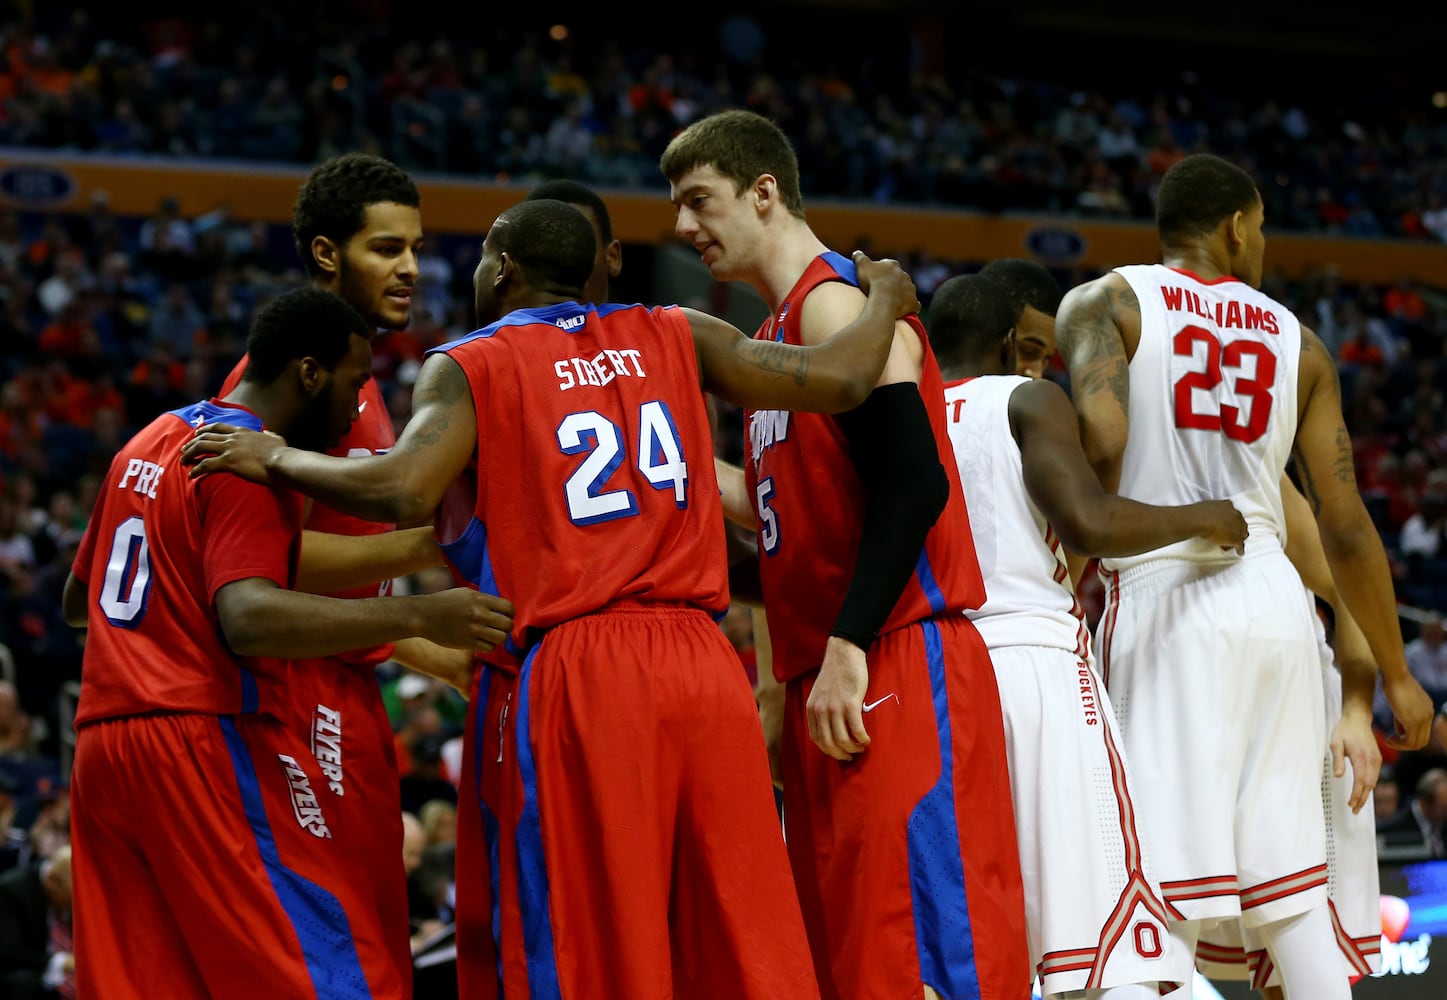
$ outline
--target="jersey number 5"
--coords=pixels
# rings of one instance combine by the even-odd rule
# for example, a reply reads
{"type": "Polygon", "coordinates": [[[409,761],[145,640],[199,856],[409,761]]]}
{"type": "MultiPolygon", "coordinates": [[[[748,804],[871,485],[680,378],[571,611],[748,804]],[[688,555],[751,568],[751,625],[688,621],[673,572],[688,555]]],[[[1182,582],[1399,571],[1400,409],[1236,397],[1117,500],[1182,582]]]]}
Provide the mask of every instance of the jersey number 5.
{"type": "MultiPolygon", "coordinates": [[[[565,483],[564,490],[571,521],[580,526],[637,515],[639,511],[636,495],[628,489],[604,490],[624,460],[622,435],[617,425],[599,412],[590,410],[572,413],[564,418],[555,433],[563,454],[587,454],[565,483]]],[[[655,399],[641,405],[639,419],[639,437],[636,455],[638,470],[655,490],[672,489],[677,508],[687,508],[687,468],[678,431],[666,403],[655,399]]]]}
{"type": "Polygon", "coordinates": [[[151,580],[148,544],[143,519],[139,516],[132,516],[120,524],[115,531],[99,597],[98,603],[108,622],[115,627],[134,629],[139,626],[146,612],[151,580]]]}
{"type": "Polygon", "coordinates": [[[1204,371],[1194,367],[1175,382],[1174,390],[1175,423],[1178,428],[1221,432],[1231,439],[1245,443],[1255,442],[1265,433],[1273,400],[1271,389],[1276,371],[1277,359],[1267,346],[1257,341],[1237,340],[1223,346],[1216,336],[1203,327],[1188,325],[1178,332],[1173,339],[1173,351],[1176,356],[1195,359],[1198,342],[1205,347],[1204,371]],[[1249,400],[1249,418],[1243,422],[1239,406],[1220,401],[1213,410],[1197,411],[1194,389],[1212,394],[1223,381],[1223,368],[1235,372],[1230,388],[1238,400],[1249,400]],[[1254,371],[1247,375],[1246,358],[1254,359],[1254,371]]]}

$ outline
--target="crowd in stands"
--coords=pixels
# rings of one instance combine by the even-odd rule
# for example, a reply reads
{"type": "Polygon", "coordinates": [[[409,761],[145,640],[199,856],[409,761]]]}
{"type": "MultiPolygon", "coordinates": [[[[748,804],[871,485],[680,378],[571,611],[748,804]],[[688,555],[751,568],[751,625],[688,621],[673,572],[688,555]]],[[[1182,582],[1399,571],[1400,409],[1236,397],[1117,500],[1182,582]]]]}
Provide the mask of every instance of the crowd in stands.
{"type": "Polygon", "coordinates": [[[101,24],[102,11],[57,8],[35,28],[0,25],[0,144],[140,155],[307,162],[356,148],[377,151],[410,169],[520,180],[567,176],[604,187],[660,187],[657,158],[676,129],[725,106],[748,106],[778,120],[799,150],[804,196],[929,203],[1115,218],[1149,218],[1155,181],[1179,157],[1201,149],[1227,155],[1262,179],[1268,219],[1275,228],[1447,242],[1447,96],[1383,74],[1369,82],[1330,74],[1299,93],[1241,86],[1234,73],[1210,78],[1183,66],[1173,74],[1142,73],[1118,87],[1033,60],[1008,74],[936,55],[938,25],[861,19],[843,40],[817,47],[779,44],[789,31],[774,20],[770,37],[750,15],[691,18],[688,33],[641,18],[539,30],[495,22],[486,31],[432,31],[414,18],[385,25],[356,16],[339,26],[286,20],[265,4],[150,20],[117,8],[117,22],[101,24]]]}

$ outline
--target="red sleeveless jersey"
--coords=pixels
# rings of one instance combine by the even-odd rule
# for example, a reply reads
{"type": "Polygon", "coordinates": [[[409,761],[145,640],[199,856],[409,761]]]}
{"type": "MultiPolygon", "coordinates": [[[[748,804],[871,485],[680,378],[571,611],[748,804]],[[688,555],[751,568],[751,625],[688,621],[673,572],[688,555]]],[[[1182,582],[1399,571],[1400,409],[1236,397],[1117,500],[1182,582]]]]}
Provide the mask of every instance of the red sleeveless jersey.
{"type": "Polygon", "coordinates": [[[292,586],[299,547],[303,498],[292,491],[255,484],[223,472],[191,480],[179,454],[198,426],[221,422],[260,431],[260,418],[243,408],[210,400],[162,415],[134,436],[111,462],[71,571],[88,588],[89,621],[76,723],[163,711],[226,715],[264,710],[280,715],[286,699],[288,661],[238,657],[227,648],[214,609],[215,594],[225,585],[246,578],[265,578],[286,589],[292,586]]]}
{"type": "Polygon", "coordinates": [[[680,309],[617,305],[585,306],[569,302],[513,312],[497,323],[438,349],[460,364],[472,390],[478,425],[478,449],[473,466],[452,486],[437,513],[437,531],[456,578],[480,589],[507,597],[516,605],[513,652],[530,644],[541,631],[622,600],[682,604],[722,615],[728,604],[724,524],[713,460],[713,442],[701,390],[691,331],[680,309]]]}
{"type": "MultiPolygon", "coordinates": [[[[757,513],[761,584],[769,618],[776,678],[782,682],[818,667],[853,576],[867,501],[850,454],[847,439],[832,415],[762,410],[746,412],[745,466],[751,500],[757,513]]],[[[945,419],[941,374],[919,318],[909,317],[924,349],[919,389],[933,427],[937,450],[950,484],[950,496],[943,513],[927,537],[914,574],[881,629],[882,633],[940,615],[959,614],[983,604],[985,594],[945,419]]],[[[760,328],[755,338],[802,344],[799,320],[805,298],[819,285],[836,280],[858,286],[853,262],[829,251],[812,261],[777,311],[760,328]]]]}

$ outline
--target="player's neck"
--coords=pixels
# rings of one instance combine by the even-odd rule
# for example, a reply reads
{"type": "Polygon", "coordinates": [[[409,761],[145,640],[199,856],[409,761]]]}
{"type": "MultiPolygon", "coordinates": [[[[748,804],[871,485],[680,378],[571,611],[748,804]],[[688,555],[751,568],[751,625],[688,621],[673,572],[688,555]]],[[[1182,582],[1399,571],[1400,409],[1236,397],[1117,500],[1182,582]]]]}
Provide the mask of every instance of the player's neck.
{"type": "Polygon", "coordinates": [[[224,397],[221,401],[245,408],[258,416],[267,430],[286,436],[296,415],[297,408],[288,406],[271,387],[250,383],[243,379],[231,393],[224,397]]]}
{"type": "Polygon", "coordinates": [[[997,365],[993,365],[983,359],[967,358],[952,362],[939,360],[942,381],[950,383],[983,376],[1009,374],[1007,370],[997,365]]]}
{"type": "Polygon", "coordinates": [[[1190,245],[1170,248],[1163,253],[1163,263],[1168,267],[1189,272],[1206,281],[1213,281],[1225,277],[1230,277],[1229,261],[1224,260],[1216,250],[1208,246],[1190,245]]]}
{"type": "Polygon", "coordinates": [[[770,235],[757,272],[749,282],[766,301],[772,311],[777,310],[787,297],[814,259],[829,249],[803,221],[791,216],[780,226],[780,232],[770,235]]]}

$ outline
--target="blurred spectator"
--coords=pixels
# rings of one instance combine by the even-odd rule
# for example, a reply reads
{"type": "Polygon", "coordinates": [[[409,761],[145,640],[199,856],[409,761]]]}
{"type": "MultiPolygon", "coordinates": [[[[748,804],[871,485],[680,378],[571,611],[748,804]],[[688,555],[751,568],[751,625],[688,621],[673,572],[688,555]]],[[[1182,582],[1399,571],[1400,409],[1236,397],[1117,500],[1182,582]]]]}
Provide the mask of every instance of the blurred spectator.
{"type": "Polygon", "coordinates": [[[1373,801],[1376,826],[1380,829],[1396,824],[1399,820],[1403,809],[1401,801],[1401,791],[1394,772],[1390,767],[1383,766],[1379,775],[1378,782],[1373,791],[1373,801]]]}
{"type": "Polygon", "coordinates": [[[457,810],[455,804],[449,801],[434,799],[423,804],[419,812],[418,817],[426,834],[427,846],[456,844],[457,810]]]}
{"type": "Polygon", "coordinates": [[[1395,821],[1378,825],[1379,839],[1383,844],[1401,848],[1421,846],[1425,856],[1438,859],[1447,857],[1447,846],[1444,842],[1444,826],[1447,822],[1447,770],[1439,767],[1430,769],[1419,778],[1413,798],[1408,808],[1395,821]]]}
{"type": "Polygon", "coordinates": [[[0,758],[30,758],[38,755],[38,734],[29,715],[23,710],[14,683],[0,679],[0,758]]]}
{"type": "Polygon", "coordinates": [[[157,212],[142,225],[139,232],[140,260],[149,269],[171,280],[188,280],[196,275],[198,258],[194,233],[189,222],[181,216],[179,204],[175,198],[165,197],[159,203],[157,212]]]}
{"type": "Polygon", "coordinates": [[[49,857],[0,873],[0,995],[11,1000],[39,1000],[51,997],[76,997],[71,916],[71,866],[68,846],[49,857]]]}
{"type": "Polygon", "coordinates": [[[1433,612],[1423,621],[1419,636],[1407,643],[1405,649],[1407,663],[1412,674],[1433,698],[1434,704],[1441,706],[1447,699],[1447,644],[1442,615],[1433,612]]]}
{"type": "Polygon", "coordinates": [[[444,774],[442,768],[442,748],[444,740],[439,735],[426,735],[415,741],[410,748],[411,770],[401,777],[401,801],[403,810],[418,815],[425,804],[433,800],[442,800],[455,806],[458,795],[457,790],[444,774]]]}
{"type": "Polygon", "coordinates": [[[1443,531],[1447,524],[1447,470],[1436,470],[1428,478],[1427,485],[1421,495],[1418,508],[1402,525],[1399,546],[1403,555],[1423,559],[1434,559],[1447,554],[1442,545],[1443,531]]]}

